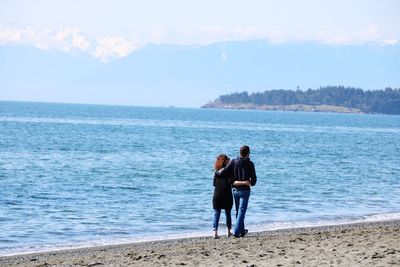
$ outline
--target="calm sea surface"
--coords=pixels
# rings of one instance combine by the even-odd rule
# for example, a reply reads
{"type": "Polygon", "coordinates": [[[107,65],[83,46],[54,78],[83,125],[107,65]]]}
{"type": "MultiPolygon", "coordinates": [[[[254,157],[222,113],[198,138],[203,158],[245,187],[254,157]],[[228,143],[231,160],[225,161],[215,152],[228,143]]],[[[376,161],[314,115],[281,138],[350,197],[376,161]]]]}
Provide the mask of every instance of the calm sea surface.
{"type": "MultiPolygon", "coordinates": [[[[252,191],[246,222],[250,231],[371,220],[400,218],[400,116],[338,114],[162,108],[8,102],[0,102],[0,255],[60,248],[210,234],[212,227],[212,165],[217,154],[226,153],[232,157],[236,156],[241,145],[248,144],[252,150],[251,157],[256,167],[258,182],[252,191]]],[[[224,215],[220,220],[224,229],[224,215]]]]}

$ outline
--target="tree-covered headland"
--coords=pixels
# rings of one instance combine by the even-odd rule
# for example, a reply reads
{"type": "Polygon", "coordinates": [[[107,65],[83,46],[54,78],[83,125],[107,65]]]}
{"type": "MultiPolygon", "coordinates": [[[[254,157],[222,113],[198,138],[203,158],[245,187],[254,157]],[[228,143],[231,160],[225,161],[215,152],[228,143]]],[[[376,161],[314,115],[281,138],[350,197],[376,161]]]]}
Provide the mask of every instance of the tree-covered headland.
{"type": "Polygon", "coordinates": [[[261,92],[256,92],[250,94],[246,91],[222,95],[214,101],[202,106],[206,108],[262,109],[269,110],[313,111],[344,112],[373,113],[390,114],[400,114],[400,89],[387,88],[383,90],[363,90],[359,88],[336,86],[326,86],[315,90],[311,89],[304,91],[297,89],[296,91],[292,90],[273,90],[261,92]]]}

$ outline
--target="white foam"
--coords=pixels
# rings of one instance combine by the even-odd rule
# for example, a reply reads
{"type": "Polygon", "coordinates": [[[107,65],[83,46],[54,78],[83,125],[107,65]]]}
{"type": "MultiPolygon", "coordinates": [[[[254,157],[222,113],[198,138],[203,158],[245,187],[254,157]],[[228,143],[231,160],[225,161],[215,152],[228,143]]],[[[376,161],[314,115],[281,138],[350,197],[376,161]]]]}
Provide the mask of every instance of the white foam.
{"type": "Polygon", "coordinates": [[[0,256],[8,256],[21,255],[35,253],[40,253],[56,251],[74,249],[86,248],[102,246],[115,245],[119,245],[137,243],[157,241],[169,240],[185,238],[190,238],[205,237],[210,235],[209,232],[201,231],[203,232],[195,232],[180,234],[169,234],[158,236],[137,237],[133,237],[110,239],[98,239],[90,241],[78,242],[73,244],[53,245],[49,245],[34,247],[28,247],[8,249],[0,251],[0,256]]]}
{"type": "Polygon", "coordinates": [[[268,224],[257,225],[249,229],[256,232],[261,231],[268,231],[288,229],[304,228],[329,226],[350,224],[353,223],[376,222],[380,222],[396,220],[400,220],[400,213],[387,213],[383,214],[376,214],[363,216],[359,218],[355,219],[350,219],[346,218],[333,220],[306,221],[282,222],[276,222],[268,224]]]}

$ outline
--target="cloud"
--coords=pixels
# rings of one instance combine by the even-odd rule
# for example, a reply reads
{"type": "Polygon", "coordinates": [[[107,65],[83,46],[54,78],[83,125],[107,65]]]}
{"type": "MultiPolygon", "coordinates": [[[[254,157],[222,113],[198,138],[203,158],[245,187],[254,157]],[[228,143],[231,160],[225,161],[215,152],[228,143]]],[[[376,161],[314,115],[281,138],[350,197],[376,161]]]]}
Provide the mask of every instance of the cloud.
{"type": "Polygon", "coordinates": [[[84,51],[88,49],[90,45],[88,38],[77,29],[71,28],[64,28],[57,31],[50,29],[43,30],[39,31],[26,27],[28,28],[8,28],[0,29],[0,44],[9,44],[28,45],[32,45],[42,50],[49,50],[53,49],[58,50],[69,53],[75,53],[80,50],[84,51]]]}
{"type": "Polygon", "coordinates": [[[116,57],[120,58],[126,56],[131,53],[131,52],[140,48],[139,42],[134,38],[130,39],[126,39],[118,36],[109,36],[99,39],[97,42],[96,48],[93,55],[97,58],[107,62],[111,58],[116,57]]]}
{"type": "Polygon", "coordinates": [[[371,24],[366,27],[366,29],[358,31],[352,32],[336,29],[329,29],[317,35],[317,41],[325,44],[334,45],[359,45],[369,43],[381,43],[384,39],[380,30],[378,26],[371,24]]]}
{"type": "MultiPolygon", "coordinates": [[[[351,32],[349,29],[329,28],[314,34],[305,34],[289,33],[278,29],[274,30],[263,29],[259,27],[251,26],[243,26],[231,28],[226,28],[214,25],[207,25],[195,28],[173,29],[169,29],[164,26],[155,26],[148,31],[139,35],[128,35],[122,36],[112,35],[102,36],[95,38],[88,36],[79,29],[71,27],[65,27],[57,29],[46,29],[38,30],[28,27],[16,27],[0,28],[0,45],[11,44],[18,45],[33,46],[43,50],[56,50],[71,54],[86,53],[96,58],[105,62],[117,58],[124,57],[148,44],[164,44],[195,45],[207,45],[212,43],[233,41],[262,40],[262,39],[271,44],[293,43],[300,42],[315,42],[330,45],[358,45],[367,44],[390,45],[400,45],[400,38],[397,36],[388,36],[383,33],[384,31],[374,24],[370,24],[359,30],[351,32]]],[[[224,50],[221,54],[222,61],[228,59],[224,50]]]]}
{"type": "Polygon", "coordinates": [[[53,37],[54,42],[55,40],[54,46],[60,48],[64,51],[67,52],[73,51],[74,49],[78,49],[84,51],[88,49],[90,45],[90,41],[88,40],[86,36],[81,33],[80,33],[79,29],[73,28],[63,28],[65,29],[60,29],[53,37]]]}
{"type": "Polygon", "coordinates": [[[73,34],[77,34],[79,30],[71,28],[66,28],[58,31],[53,38],[57,41],[59,42],[63,42],[69,35],[73,34]]]}
{"type": "Polygon", "coordinates": [[[81,35],[77,35],[72,37],[72,43],[73,47],[74,47],[78,48],[82,50],[86,50],[89,47],[90,43],[91,42],[87,41],[85,37],[81,35]]]}
{"type": "Polygon", "coordinates": [[[63,44],[64,46],[68,46],[71,48],[77,48],[81,50],[85,50],[89,47],[90,43],[90,41],[88,41],[86,36],[80,33],[79,29],[71,28],[65,28],[60,30],[54,35],[53,39],[60,44],[63,44]]]}
{"type": "Polygon", "coordinates": [[[156,26],[152,28],[150,32],[150,36],[149,38],[150,42],[155,43],[162,43],[167,37],[167,33],[166,29],[162,26],[156,26]]]}
{"type": "Polygon", "coordinates": [[[233,30],[233,32],[240,38],[244,38],[244,39],[261,37],[262,36],[261,32],[256,28],[258,27],[238,27],[233,30]]]}
{"type": "Polygon", "coordinates": [[[0,29],[0,43],[16,42],[20,40],[21,36],[21,32],[15,29],[12,29],[6,28],[4,29],[0,29]]]}
{"type": "Polygon", "coordinates": [[[50,45],[48,36],[49,30],[42,31],[38,32],[28,27],[22,28],[6,28],[0,29],[0,44],[8,44],[31,45],[35,46],[39,48],[47,49],[50,45]]]}
{"type": "Polygon", "coordinates": [[[387,38],[389,39],[385,39],[381,41],[381,44],[384,45],[400,45],[400,40],[395,38],[387,38]]]}

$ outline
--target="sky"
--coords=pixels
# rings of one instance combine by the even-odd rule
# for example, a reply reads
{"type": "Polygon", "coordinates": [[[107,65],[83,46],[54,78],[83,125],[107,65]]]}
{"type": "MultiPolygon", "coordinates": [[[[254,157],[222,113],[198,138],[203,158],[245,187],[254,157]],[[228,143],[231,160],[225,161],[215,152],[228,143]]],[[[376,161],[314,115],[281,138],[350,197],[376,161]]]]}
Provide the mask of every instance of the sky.
{"type": "MultiPolygon", "coordinates": [[[[381,49],[389,49],[400,46],[400,0],[279,0],[217,1],[151,0],[141,1],[115,0],[111,1],[95,0],[0,0],[0,50],[12,47],[22,51],[34,48],[46,53],[62,53],[76,57],[90,57],[105,65],[132,56],[151,45],[202,46],[220,44],[220,60],[226,60],[229,55],[224,49],[223,43],[263,41],[268,45],[276,47],[294,44],[317,44],[332,48],[347,46],[375,46],[381,49]]],[[[42,99],[36,94],[34,99],[27,90],[15,87],[0,88],[0,99],[33,100],[42,99]],[[10,93],[11,88],[15,94],[10,93]],[[5,96],[1,96],[2,90],[5,96]]],[[[400,86],[398,80],[388,82],[384,78],[381,82],[383,88],[387,86],[400,86]]],[[[152,86],[153,94],[161,98],[164,91],[161,84],[159,88],[152,86]]],[[[212,93],[207,91],[204,99],[214,97],[223,91],[212,93]]],[[[132,105],[165,104],[161,101],[150,103],[137,103],[133,101],[132,105]]],[[[47,99],[43,94],[43,99],[47,101],[63,101],[62,98],[47,99]]],[[[67,97],[65,101],[71,100],[80,102],[80,98],[67,97]]],[[[138,91],[126,92],[127,97],[138,93],[138,91]]],[[[103,87],[106,96],[108,89],[112,95],[112,90],[103,87]]],[[[60,95],[67,95],[65,91],[60,91],[60,95]]],[[[32,86],[41,86],[40,81],[32,86]]],[[[184,103],[183,99],[175,103],[184,103]]],[[[395,72],[400,69],[395,65],[395,72]]],[[[197,95],[200,88],[195,88],[197,95]]],[[[76,68],[81,68],[78,62],[76,68]]]]}

